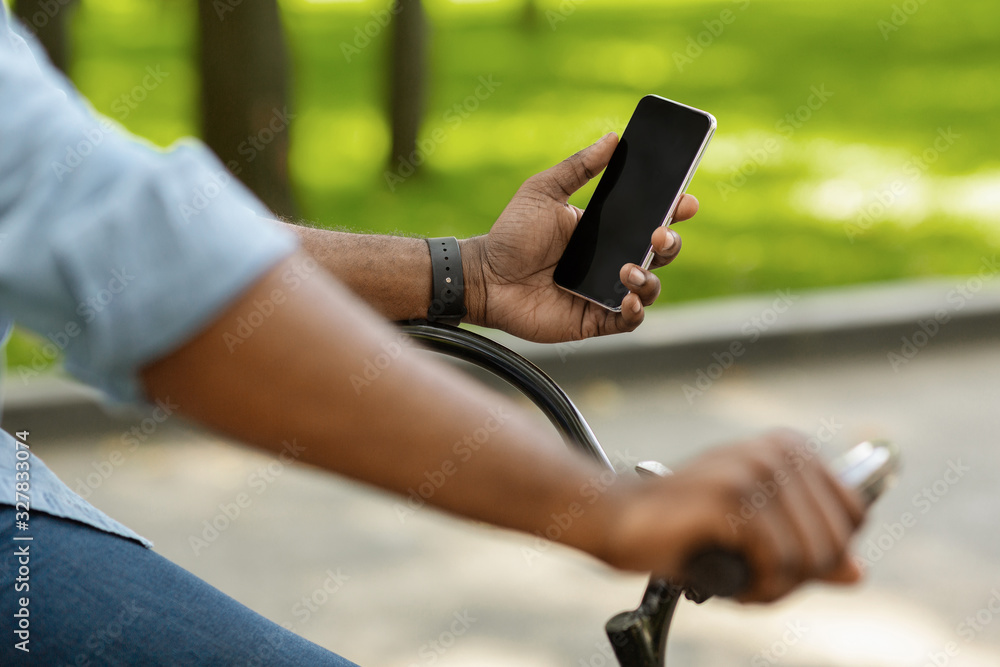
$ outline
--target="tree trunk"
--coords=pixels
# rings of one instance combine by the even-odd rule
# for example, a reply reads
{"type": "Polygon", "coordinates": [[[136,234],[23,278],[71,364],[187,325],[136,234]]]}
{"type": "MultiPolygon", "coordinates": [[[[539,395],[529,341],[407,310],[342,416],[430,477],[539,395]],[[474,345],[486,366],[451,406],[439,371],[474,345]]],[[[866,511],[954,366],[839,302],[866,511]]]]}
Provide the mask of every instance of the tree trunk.
{"type": "Polygon", "coordinates": [[[46,50],[51,61],[61,71],[68,73],[69,60],[68,33],[68,19],[72,9],[76,3],[75,0],[69,0],[65,3],[39,0],[18,0],[14,6],[14,13],[29,31],[36,35],[39,41],[46,50]]]}
{"type": "Polygon", "coordinates": [[[198,0],[199,26],[199,63],[201,74],[201,122],[203,140],[223,161],[273,212],[281,216],[295,216],[295,207],[288,174],[289,121],[295,116],[289,111],[288,88],[288,59],[281,21],[276,0],[198,0]]]}
{"type": "Polygon", "coordinates": [[[528,30],[535,30],[538,26],[538,8],[536,0],[524,0],[521,16],[521,26],[528,30]]]}
{"type": "Polygon", "coordinates": [[[415,162],[423,163],[423,159],[413,160],[423,113],[427,72],[427,24],[421,0],[395,0],[390,61],[390,110],[392,133],[392,152],[390,158],[390,170],[409,165],[405,172],[411,172],[419,167],[415,162]]]}

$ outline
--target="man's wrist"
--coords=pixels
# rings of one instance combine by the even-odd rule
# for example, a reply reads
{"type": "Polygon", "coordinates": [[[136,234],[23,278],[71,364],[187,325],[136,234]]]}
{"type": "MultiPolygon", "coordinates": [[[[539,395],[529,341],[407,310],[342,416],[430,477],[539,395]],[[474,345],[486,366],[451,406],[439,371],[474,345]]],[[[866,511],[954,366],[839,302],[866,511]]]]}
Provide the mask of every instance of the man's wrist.
{"type": "Polygon", "coordinates": [[[472,324],[486,326],[486,288],[484,268],[485,236],[479,236],[466,239],[460,239],[459,243],[462,259],[465,290],[465,306],[468,312],[463,321],[472,324]]]}

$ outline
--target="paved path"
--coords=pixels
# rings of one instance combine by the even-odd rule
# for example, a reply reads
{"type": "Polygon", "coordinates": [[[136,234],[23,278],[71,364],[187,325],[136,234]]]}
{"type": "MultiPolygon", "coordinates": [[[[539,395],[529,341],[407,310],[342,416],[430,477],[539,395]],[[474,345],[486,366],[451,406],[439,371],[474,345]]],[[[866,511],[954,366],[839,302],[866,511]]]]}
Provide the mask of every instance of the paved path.
{"type": "MultiPolygon", "coordinates": [[[[895,370],[887,362],[887,348],[820,361],[813,357],[755,362],[750,353],[689,402],[681,388],[696,381],[699,369],[716,374],[710,354],[678,374],[654,367],[641,381],[581,380],[568,387],[609,451],[625,459],[656,458],[671,465],[713,443],[784,423],[814,433],[835,432],[824,448],[830,454],[866,437],[890,436],[904,448],[907,469],[898,487],[879,505],[861,539],[860,554],[873,562],[865,585],[849,590],[815,586],[776,606],[747,609],[716,600],[700,607],[683,603],[673,630],[671,665],[914,666],[995,667],[1000,661],[1000,511],[1000,380],[1000,346],[983,343],[932,345],[895,370]]],[[[447,518],[425,509],[401,521],[392,498],[308,469],[287,467],[255,453],[166,424],[133,451],[119,432],[78,441],[35,442],[35,448],[74,489],[91,474],[92,502],[155,541],[157,550],[265,615],[367,666],[453,665],[543,667],[561,665],[612,665],[602,627],[608,615],[636,604],[643,578],[614,573],[592,560],[557,547],[540,549],[533,540],[447,518]],[[202,535],[206,520],[224,524],[220,508],[241,498],[250,502],[222,533],[202,535]],[[194,552],[191,535],[206,539],[194,552]]]]}

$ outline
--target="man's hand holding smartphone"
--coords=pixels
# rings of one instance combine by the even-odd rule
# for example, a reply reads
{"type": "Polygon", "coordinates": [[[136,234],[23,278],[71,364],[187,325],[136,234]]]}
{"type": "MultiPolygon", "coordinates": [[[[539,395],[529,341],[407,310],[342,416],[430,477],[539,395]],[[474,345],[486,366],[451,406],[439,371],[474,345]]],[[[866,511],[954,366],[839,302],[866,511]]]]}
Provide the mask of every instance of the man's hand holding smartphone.
{"type": "Polygon", "coordinates": [[[602,177],[554,272],[554,281],[559,287],[614,311],[620,310],[629,287],[619,277],[619,267],[626,263],[638,261],[643,269],[651,266],[655,251],[649,241],[651,232],[658,227],[669,225],[716,128],[716,120],[711,114],[655,95],[647,95],[640,100],[602,177]]]}
{"type": "MultiPolygon", "coordinates": [[[[660,281],[653,273],[634,262],[624,263],[620,269],[620,279],[628,291],[618,313],[556,286],[553,280],[554,271],[582,217],[583,210],[567,202],[572,194],[605,169],[618,144],[618,137],[612,133],[557,165],[528,179],[519,189],[487,235],[461,241],[465,275],[468,322],[499,329],[528,340],[549,343],[579,340],[595,336],[632,331],[643,321],[644,307],[653,303],[660,294],[660,281]]],[[[681,249],[681,238],[672,228],[655,226],[648,236],[653,254],[650,269],[668,265],[681,249]]],[[[698,202],[692,195],[682,195],[672,219],[676,222],[692,218],[698,212],[698,202]]]]}

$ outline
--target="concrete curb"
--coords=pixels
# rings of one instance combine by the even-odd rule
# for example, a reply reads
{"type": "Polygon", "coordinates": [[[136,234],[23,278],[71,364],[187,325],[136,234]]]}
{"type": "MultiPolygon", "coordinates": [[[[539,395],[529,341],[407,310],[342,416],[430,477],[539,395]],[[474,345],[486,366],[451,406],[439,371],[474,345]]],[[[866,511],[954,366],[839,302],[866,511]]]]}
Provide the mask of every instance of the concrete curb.
{"type": "Polygon", "coordinates": [[[739,349],[738,363],[765,363],[781,360],[878,354],[888,363],[888,353],[901,351],[904,338],[915,342],[917,347],[992,339],[1000,332],[1000,280],[994,285],[989,276],[922,280],[795,292],[784,290],[769,294],[710,300],[663,309],[649,314],[641,327],[631,334],[552,345],[530,343],[496,331],[489,336],[532,360],[560,383],[610,375],[635,377],[692,372],[712,364],[716,356],[739,349]]]}
{"type": "MultiPolygon", "coordinates": [[[[561,383],[612,376],[645,377],[652,375],[691,373],[709,366],[719,356],[739,349],[738,363],[764,363],[779,360],[865,354],[887,355],[902,348],[904,338],[913,341],[918,347],[995,339],[1000,331],[1000,281],[995,286],[989,278],[957,277],[796,292],[787,291],[679,305],[650,313],[641,327],[631,334],[553,345],[534,344],[500,332],[490,331],[487,335],[532,360],[561,383]]],[[[5,377],[3,426],[7,429],[29,429],[46,438],[122,430],[142,417],[134,411],[107,411],[98,392],[57,374],[25,383],[5,377]]]]}
{"type": "Polygon", "coordinates": [[[131,410],[113,410],[104,403],[101,393],[60,373],[56,372],[38,377],[26,383],[9,376],[5,377],[2,390],[3,400],[2,427],[9,432],[27,430],[42,441],[63,437],[104,433],[124,429],[126,424],[135,423],[138,413],[131,410]]]}

